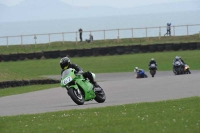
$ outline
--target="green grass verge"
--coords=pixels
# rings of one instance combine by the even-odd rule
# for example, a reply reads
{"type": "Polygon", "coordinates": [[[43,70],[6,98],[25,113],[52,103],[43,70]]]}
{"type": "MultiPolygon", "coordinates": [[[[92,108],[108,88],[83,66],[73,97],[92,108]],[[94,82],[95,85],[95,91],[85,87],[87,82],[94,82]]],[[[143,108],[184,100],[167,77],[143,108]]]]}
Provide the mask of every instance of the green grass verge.
{"type": "MultiPolygon", "coordinates": [[[[140,68],[142,68],[146,70],[148,69],[148,64],[151,58],[154,57],[158,64],[158,70],[162,71],[171,70],[172,70],[172,62],[176,55],[181,56],[185,61],[185,62],[189,64],[191,68],[191,70],[199,70],[200,68],[200,50],[188,50],[186,51],[161,52],[149,53],[128,54],[124,55],[107,56],[87,57],[75,57],[71,58],[71,62],[77,64],[81,67],[86,71],[91,71],[95,73],[101,73],[124,72],[133,72],[134,67],[136,66],[140,68]]],[[[58,59],[50,59],[32,60],[28,60],[13,62],[1,62],[0,69],[0,81],[15,80],[25,80],[43,78],[40,76],[47,75],[60,75],[60,68],[59,64],[60,58],[56,58],[58,59]]]]}
{"type": "Polygon", "coordinates": [[[158,37],[138,38],[133,38],[135,39],[129,38],[117,40],[116,39],[104,40],[96,40],[91,43],[83,42],[77,42],[79,43],[73,42],[54,42],[45,44],[41,44],[17,45],[0,46],[0,52],[1,54],[20,53],[26,53],[37,52],[46,51],[57,50],[76,49],[80,49],[87,48],[85,49],[92,48],[100,47],[115,46],[120,46],[135,45],[142,44],[140,45],[154,44],[173,43],[196,42],[200,42],[199,34],[194,34],[196,35],[182,36],[177,36],[163,37],[162,36],[160,40],[158,37]]]}
{"type": "Polygon", "coordinates": [[[41,90],[43,90],[51,88],[60,87],[60,84],[47,84],[45,85],[35,85],[27,86],[17,87],[2,89],[0,89],[0,97],[19,94],[30,92],[41,90]]]}
{"type": "Polygon", "coordinates": [[[10,116],[0,117],[0,133],[21,133],[25,132],[32,133],[79,133],[77,132],[86,133],[131,133],[133,132],[140,133],[199,133],[200,131],[200,97],[191,97],[182,99],[165,101],[146,103],[128,104],[108,107],[96,108],[77,110],[69,110],[56,112],[26,115],[10,116]]]}

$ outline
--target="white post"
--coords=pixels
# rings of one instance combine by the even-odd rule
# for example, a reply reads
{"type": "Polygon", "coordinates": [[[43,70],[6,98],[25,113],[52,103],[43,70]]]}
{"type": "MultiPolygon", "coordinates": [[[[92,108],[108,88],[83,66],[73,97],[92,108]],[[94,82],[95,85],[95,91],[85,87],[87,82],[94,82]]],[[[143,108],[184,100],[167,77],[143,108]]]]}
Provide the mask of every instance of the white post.
{"type": "Polygon", "coordinates": [[[21,45],[23,45],[23,36],[21,34],[21,45]]]}
{"type": "Polygon", "coordinates": [[[105,29],[104,31],[104,42],[105,40],[105,29]]]}
{"type": "Polygon", "coordinates": [[[131,29],[132,33],[132,40],[133,38],[133,28],[131,29]]]}
{"type": "Polygon", "coordinates": [[[118,38],[117,36],[118,42],[120,37],[119,36],[120,36],[119,33],[119,28],[118,30],[118,38]]]}
{"type": "Polygon", "coordinates": [[[64,33],[62,33],[63,43],[64,45],[64,33]]]}
{"type": "Polygon", "coordinates": [[[49,34],[49,46],[50,44],[50,32],[49,34]]]}
{"type": "Polygon", "coordinates": [[[174,34],[175,37],[175,26],[173,26],[174,34]]]}
{"type": "Polygon", "coordinates": [[[147,36],[147,27],[146,29],[146,38],[147,36]]]}
{"type": "Polygon", "coordinates": [[[76,39],[75,37],[76,41],[76,46],[77,44],[77,39],[78,41],[77,36],[78,33],[76,31],[76,39]]]}
{"type": "Polygon", "coordinates": [[[8,36],[6,37],[7,39],[7,48],[8,46],[8,36]]]}
{"type": "Polygon", "coordinates": [[[159,27],[159,41],[161,38],[161,27],[159,27]]]}

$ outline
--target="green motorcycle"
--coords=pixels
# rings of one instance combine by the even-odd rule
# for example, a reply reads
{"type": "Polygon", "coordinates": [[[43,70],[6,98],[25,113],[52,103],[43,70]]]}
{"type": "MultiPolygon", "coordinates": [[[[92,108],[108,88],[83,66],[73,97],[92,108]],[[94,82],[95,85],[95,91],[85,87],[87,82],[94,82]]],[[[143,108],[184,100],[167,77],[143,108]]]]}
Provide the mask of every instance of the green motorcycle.
{"type": "MultiPolygon", "coordinates": [[[[66,88],[68,92],[68,94],[75,103],[79,105],[83,105],[85,101],[90,101],[94,99],[95,101],[99,103],[103,103],[106,99],[106,96],[103,89],[100,87],[94,87],[92,83],[87,79],[84,78],[82,74],[77,74],[75,70],[76,69],[68,68],[70,69],[66,69],[62,74],[61,82],[60,83],[61,87],[66,88]]],[[[92,74],[93,78],[95,78],[95,74],[93,72],[92,74]]]]}

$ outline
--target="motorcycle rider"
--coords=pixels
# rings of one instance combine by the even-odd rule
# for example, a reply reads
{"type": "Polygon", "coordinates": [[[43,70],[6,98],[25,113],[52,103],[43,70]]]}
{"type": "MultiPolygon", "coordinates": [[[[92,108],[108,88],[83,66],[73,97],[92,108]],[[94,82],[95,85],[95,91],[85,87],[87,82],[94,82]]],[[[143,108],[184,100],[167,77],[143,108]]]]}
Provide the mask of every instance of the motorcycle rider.
{"type": "Polygon", "coordinates": [[[175,63],[175,61],[179,61],[179,57],[177,56],[175,56],[175,60],[174,58],[173,63],[175,63]]]}
{"type": "Polygon", "coordinates": [[[181,63],[182,70],[184,70],[185,66],[186,63],[185,63],[181,57],[180,55],[179,58],[179,59],[181,63]]]}
{"type": "Polygon", "coordinates": [[[181,57],[182,56],[176,56],[173,62],[174,63],[176,62],[174,61],[178,61],[183,65],[185,65],[186,64],[181,57]]]}
{"type": "Polygon", "coordinates": [[[137,67],[135,67],[134,72],[137,73],[141,71],[143,70],[141,69],[140,69],[137,67]]]}
{"type": "Polygon", "coordinates": [[[177,61],[179,61],[179,57],[177,56],[176,55],[175,60],[174,58],[172,65],[173,63],[173,71],[175,71],[174,63],[177,61]]]}
{"type": "MultiPolygon", "coordinates": [[[[134,72],[137,74],[145,70],[142,69],[137,68],[139,67],[135,67],[134,72]]],[[[143,74],[147,77],[148,77],[145,73],[143,74]]]]}
{"type": "Polygon", "coordinates": [[[68,56],[61,58],[60,62],[60,66],[62,70],[61,71],[61,76],[63,72],[64,71],[69,68],[71,68],[75,69],[78,74],[82,74],[85,79],[87,79],[87,77],[94,86],[95,87],[99,87],[99,86],[94,79],[91,73],[92,72],[86,71],[88,72],[83,72],[83,71],[80,67],[75,64],[71,63],[69,58],[67,57],[68,56]]]}
{"type": "Polygon", "coordinates": [[[181,63],[182,71],[184,69],[185,63],[182,59],[181,57],[177,56],[176,56],[173,62],[173,71],[174,69],[174,64],[177,60],[178,61],[181,63]]]}
{"type": "Polygon", "coordinates": [[[155,64],[156,68],[155,68],[157,71],[157,64],[155,60],[153,59],[155,58],[151,58],[151,59],[148,66],[149,66],[149,71],[150,69],[151,64],[155,64]]]}
{"type": "Polygon", "coordinates": [[[182,56],[179,56],[179,60],[184,64],[186,64],[181,57],[182,56]]]}

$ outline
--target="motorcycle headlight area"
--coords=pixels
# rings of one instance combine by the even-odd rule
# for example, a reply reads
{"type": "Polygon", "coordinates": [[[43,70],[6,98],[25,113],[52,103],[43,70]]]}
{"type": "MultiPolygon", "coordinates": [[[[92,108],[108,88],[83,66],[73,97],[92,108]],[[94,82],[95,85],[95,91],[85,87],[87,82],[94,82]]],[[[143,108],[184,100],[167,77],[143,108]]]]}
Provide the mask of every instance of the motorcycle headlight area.
{"type": "Polygon", "coordinates": [[[68,83],[72,81],[72,78],[73,77],[69,76],[67,77],[64,79],[63,79],[62,83],[63,85],[67,85],[68,83]]]}

